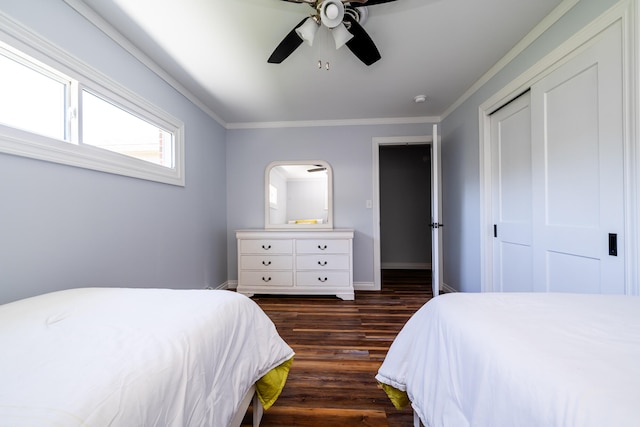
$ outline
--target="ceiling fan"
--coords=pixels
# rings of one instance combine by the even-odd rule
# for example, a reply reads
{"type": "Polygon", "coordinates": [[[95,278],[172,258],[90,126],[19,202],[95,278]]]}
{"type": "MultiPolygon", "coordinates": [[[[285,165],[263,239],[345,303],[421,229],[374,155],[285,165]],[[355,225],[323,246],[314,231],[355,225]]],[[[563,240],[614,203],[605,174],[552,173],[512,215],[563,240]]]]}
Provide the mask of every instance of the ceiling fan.
{"type": "Polygon", "coordinates": [[[368,15],[367,7],[396,0],[283,0],[294,3],[306,3],[314,9],[314,13],[300,22],[280,43],[269,57],[268,62],[279,64],[288,57],[305,41],[311,46],[315,35],[320,26],[328,28],[332,33],[337,49],[346,44],[355,56],[368,66],[378,61],[381,57],[379,52],[373,41],[362,26],[368,15]]]}

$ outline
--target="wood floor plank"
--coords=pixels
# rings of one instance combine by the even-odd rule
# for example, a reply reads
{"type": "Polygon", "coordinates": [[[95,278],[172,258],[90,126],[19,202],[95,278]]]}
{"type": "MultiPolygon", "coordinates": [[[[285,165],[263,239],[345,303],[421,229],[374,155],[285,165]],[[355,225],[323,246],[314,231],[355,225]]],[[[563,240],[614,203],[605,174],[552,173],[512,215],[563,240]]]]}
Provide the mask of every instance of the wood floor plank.
{"type": "Polygon", "coordinates": [[[296,353],[287,384],[276,404],[266,412],[261,425],[265,427],[348,427],[352,426],[409,427],[413,425],[413,415],[410,407],[400,411],[395,409],[375,380],[375,376],[394,338],[412,314],[431,298],[430,271],[383,270],[383,287],[382,291],[357,291],[355,301],[344,301],[334,297],[255,296],[254,300],[274,322],[279,332],[296,353]]]}
{"type": "Polygon", "coordinates": [[[263,425],[272,421],[271,419],[278,419],[278,426],[305,427],[310,427],[319,426],[317,423],[318,418],[323,420],[323,426],[357,426],[388,427],[386,412],[378,410],[371,410],[319,408],[274,407],[272,412],[266,413],[263,419],[263,425]]]}

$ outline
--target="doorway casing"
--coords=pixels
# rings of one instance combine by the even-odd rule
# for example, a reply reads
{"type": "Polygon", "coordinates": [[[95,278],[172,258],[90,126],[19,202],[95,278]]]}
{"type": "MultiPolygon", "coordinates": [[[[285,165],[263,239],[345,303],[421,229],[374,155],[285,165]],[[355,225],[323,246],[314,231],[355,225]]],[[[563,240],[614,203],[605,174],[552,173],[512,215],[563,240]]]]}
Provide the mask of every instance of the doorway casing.
{"type": "MultiPolygon", "coordinates": [[[[373,260],[374,276],[374,286],[373,290],[381,290],[381,261],[380,216],[380,184],[379,155],[380,147],[384,145],[433,145],[433,135],[424,135],[422,136],[379,137],[372,138],[372,157],[373,193],[372,197],[373,221],[373,244],[374,256],[373,260]]],[[[432,180],[432,186],[439,183],[440,179],[436,180],[432,180]]],[[[438,268],[433,265],[432,268],[438,268]]]]}

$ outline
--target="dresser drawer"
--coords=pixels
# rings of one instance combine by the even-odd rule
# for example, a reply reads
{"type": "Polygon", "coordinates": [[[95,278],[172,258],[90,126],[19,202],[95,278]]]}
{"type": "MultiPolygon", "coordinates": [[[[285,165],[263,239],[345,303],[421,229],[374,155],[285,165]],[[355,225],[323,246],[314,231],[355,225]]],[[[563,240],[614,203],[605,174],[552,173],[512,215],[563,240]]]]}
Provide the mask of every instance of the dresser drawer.
{"type": "Polygon", "coordinates": [[[293,275],[292,271],[239,271],[239,286],[280,286],[293,287],[293,275]]]}
{"type": "Polygon", "coordinates": [[[251,254],[263,253],[268,254],[293,254],[293,241],[289,239],[266,239],[262,240],[239,240],[239,249],[241,253],[246,254],[250,253],[251,254]]]}
{"type": "Polygon", "coordinates": [[[302,272],[298,272],[296,276],[296,286],[307,287],[342,287],[340,286],[349,287],[350,285],[350,271],[304,271],[302,272]]]}
{"type": "Polygon", "coordinates": [[[262,270],[266,271],[271,270],[292,270],[293,266],[293,259],[291,255],[242,255],[240,259],[240,268],[243,270],[262,270]]]}
{"type": "Polygon", "coordinates": [[[309,239],[307,240],[296,240],[296,252],[299,253],[315,254],[320,253],[343,253],[348,254],[350,251],[350,240],[344,239],[309,239]]]}
{"type": "Polygon", "coordinates": [[[319,254],[317,255],[299,255],[296,259],[296,268],[299,270],[350,270],[350,258],[348,254],[340,255],[342,254],[319,254]]]}
{"type": "Polygon", "coordinates": [[[353,230],[315,230],[299,228],[301,229],[236,230],[237,248],[237,265],[238,269],[237,292],[250,297],[257,294],[310,295],[334,295],[343,300],[353,300],[355,296],[352,278],[352,250],[353,230]]]}

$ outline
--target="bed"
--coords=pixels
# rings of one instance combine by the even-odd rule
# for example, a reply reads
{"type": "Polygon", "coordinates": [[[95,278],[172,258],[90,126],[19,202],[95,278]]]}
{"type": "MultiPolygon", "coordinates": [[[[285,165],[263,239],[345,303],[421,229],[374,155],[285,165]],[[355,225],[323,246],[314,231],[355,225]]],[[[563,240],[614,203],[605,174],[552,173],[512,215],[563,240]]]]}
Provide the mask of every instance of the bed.
{"type": "Polygon", "coordinates": [[[254,402],[254,424],[258,424],[262,406],[268,408],[277,398],[284,384],[294,353],[278,334],[273,323],[253,301],[242,295],[227,290],[197,290],[83,288],[55,292],[14,302],[0,306],[0,426],[23,427],[74,426],[193,426],[226,427],[240,424],[249,403],[254,402]]]}
{"type": "Polygon", "coordinates": [[[640,426],[640,297],[607,295],[490,293],[458,293],[439,296],[429,301],[412,316],[395,339],[376,377],[398,409],[410,403],[414,410],[415,425],[462,427],[542,426],[621,427],[640,426]]]}

